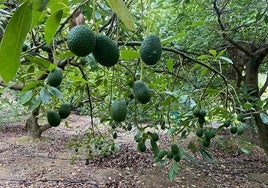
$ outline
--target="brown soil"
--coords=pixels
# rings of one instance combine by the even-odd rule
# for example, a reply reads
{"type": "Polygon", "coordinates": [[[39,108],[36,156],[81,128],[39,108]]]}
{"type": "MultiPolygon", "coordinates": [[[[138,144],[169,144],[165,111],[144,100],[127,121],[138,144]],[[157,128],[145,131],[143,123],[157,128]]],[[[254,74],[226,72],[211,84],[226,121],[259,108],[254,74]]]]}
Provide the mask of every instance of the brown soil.
{"type": "MultiPolygon", "coordinates": [[[[183,187],[250,187],[254,188],[259,187],[268,187],[268,161],[263,152],[257,145],[249,156],[236,150],[228,153],[216,144],[213,144],[209,150],[213,157],[215,162],[212,164],[205,162],[200,156],[196,156],[200,165],[191,164],[187,159],[183,159],[180,165],[180,170],[174,181],[168,180],[168,170],[169,164],[165,167],[158,167],[151,162],[152,154],[149,150],[143,153],[136,152],[136,143],[132,140],[136,130],[129,132],[122,131],[118,132],[118,137],[115,141],[122,147],[116,153],[105,158],[100,157],[89,161],[88,165],[85,164],[85,158],[82,156],[78,156],[74,164],[72,164],[75,154],[74,150],[67,147],[70,140],[74,135],[81,134],[86,130],[89,118],[73,115],[68,119],[70,127],[62,125],[56,128],[51,129],[45,132],[41,140],[29,140],[26,136],[26,132],[22,127],[20,123],[10,123],[3,125],[0,131],[0,187],[33,187],[83,187],[95,188],[102,187],[125,187],[129,188],[134,187],[152,188],[183,187]]],[[[160,137],[165,141],[165,136],[160,137]]]]}

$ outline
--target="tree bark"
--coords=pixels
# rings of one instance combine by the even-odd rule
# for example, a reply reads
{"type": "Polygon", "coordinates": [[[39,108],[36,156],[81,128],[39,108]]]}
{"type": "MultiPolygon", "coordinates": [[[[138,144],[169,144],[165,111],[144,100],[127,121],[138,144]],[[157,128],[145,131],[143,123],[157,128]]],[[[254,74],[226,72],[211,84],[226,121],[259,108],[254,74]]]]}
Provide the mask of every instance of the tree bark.
{"type": "Polygon", "coordinates": [[[27,132],[27,136],[31,138],[41,138],[42,133],[48,129],[52,127],[48,124],[43,125],[39,125],[38,120],[39,111],[39,107],[32,111],[31,115],[27,118],[25,128],[26,126],[27,132]]]}
{"type": "MultiPolygon", "coordinates": [[[[258,100],[260,100],[259,90],[258,81],[259,66],[264,58],[260,57],[252,56],[246,65],[246,80],[245,80],[248,91],[249,99],[251,100],[250,102],[254,103],[258,100]]],[[[261,145],[265,152],[267,157],[268,157],[268,125],[264,124],[260,116],[260,113],[254,113],[253,116],[255,119],[256,124],[258,133],[258,135],[261,145]]],[[[259,107],[255,105],[255,111],[259,111],[259,107]]]]}

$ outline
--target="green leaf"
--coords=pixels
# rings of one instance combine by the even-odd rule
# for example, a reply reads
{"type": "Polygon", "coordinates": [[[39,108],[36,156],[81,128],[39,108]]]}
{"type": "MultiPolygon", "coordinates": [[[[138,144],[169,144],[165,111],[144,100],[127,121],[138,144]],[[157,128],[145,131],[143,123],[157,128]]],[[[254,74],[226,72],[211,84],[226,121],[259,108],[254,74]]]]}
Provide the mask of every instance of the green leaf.
{"type": "Polygon", "coordinates": [[[170,42],[176,40],[174,39],[178,39],[181,38],[185,36],[185,32],[181,32],[183,33],[178,33],[177,35],[168,37],[168,38],[161,40],[161,44],[164,45],[170,42]]]}
{"type": "Polygon", "coordinates": [[[36,86],[41,82],[37,80],[37,81],[30,82],[21,90],[23,91],[27,91],[32,89],[36,87],[36,86]]]}
{"type": "Polygon", "coordinates": [[[36,109],[41,103],[42,102],[39,95],[35,95],[33,99],[31,101],[29,105],[28,110],[31,110],[29,111],[36,109]]]}
{"type": "Polygon", "coordinates": [[[172,72],[173,70],[173,59],[168,59],[167,63],[167,67],[168,71],[172,72]]]}
{"type": "Polygon", "coordinates": [[[47,21],[44,29],[45,35],[45,39],[48,44],[50,43],[56,33],[57,29],[59,26],[61,19],[63,15],[63,10],[62,9],[55,12],[49,17],[47,21]]]}
{"type": "Polygon", "coordinates": [[[133,18],[131,13],[125,4],[122,0],[106,0],[109,5],[114,12],[115,12],[125,25],[128,29],[133,30],[135,30],[135,26],[133,18]]]}
{"type": "Polygon", "coordinates": [[[30,101],[33,95],[33,94],[32,90],[30,90],[26,92],[21,94],[20,96],[19,94],[18,102],[20,105],[24,105],[26,103],[30,101]]]}
{"type": "Polygon", "coordinates": [[[268,125],[268,115],[264,113],[260,113],[260,116],[264,124],[268,125]]]}
{"type": "Polygon", "coordinates": [[[169,174],[169,178],[171,181],[174,180],[178,172],[179,167],[178,163],[174,161],[171,168],[170,167],[169,174]]]}
{"type": "Polygon", "coordinates": [[[200,151],[200,152],[205,160],[210,163],[214,163],[214,162],[211,156],[210,155],[205,149],[201,148],[200,151]]]}
{"type": "Polygon", "coordinates": [[[209,53],[214,56],[218,55],[217,54],[216,50],[209,50],[209,53]]]}
{"type": "Polygon", "coordinates": [[[131,50],[120,50],[120,58],[124,60],[137,59],[139,56],[139,52],[131,50]]]}
{"type": "Polygon", "coordinates": [[[5,82],[9,82],[15,75],[20,65],[20,56],[23,44],[27,34],[30,30],[31,28],[32,12],[30,4],[31,4],[30,1],[27,1],[21,5],[10,19],[5,31],[4,36],[3,36],[0,48],[0,60],[1,58],[0,65],[1,69],[0,70],[0,74],[5,82]]]}
{"type": "Polygon", "coordinates": [[[50,95],[47,89],[46,88],[42,88],[40,91],[40,98],[43,103],[49,103],[50,101],[50,95]]]}
{"type": "Polygon", "coordinates": [[[48,6],[48,7],[50,10],[50,11],[52,14],[58,11],[59,10],[63,10],[64,14],[64,16],[66,16],[70,14],[70,10],[68,5],[68,3],[69,5],[68,0],[50,0],[48,6]]]}
{"type": "Polygon", "coordinates": [[[253,106],[251,103],[247,102],[243,104],[243,108],[246,110],[248,110],[252,108],[253,106]]]}
{"type": "Polygon", "coordinates": [[[196,58],[199,60],[206,60],[212,58],[208,55],[201,55],[196,58]]]}
{"type": "Polygon", "coordinates": [[[57,97],[61,99],[62,97],[63,99],[63,95],[61,91],[54,87],[50,86],[48,86],[48,92],[57,97]]]}
{"type": "Polygon", "coordinates": [[[52,64],[51,62],[43,58],[41,58],[37,56],[31,57],[33,56],[26,56],[25,58],[31,62],[40,66],[40,67],[49,68],[52,64]]]}
{"type": "Polygon", "coordinates": [[[230,64],[233,64],[233,61],[229,58],[223,56],[219,56],[219,59],[224,61],[230,64]]]}
{"type": "Polygon", "coordinates": [[[207,88],[205,92],[206,94],[211,95],[217,95],[220,91],[216,89],[208,88],[207,88]]]}
{"type": "Polygon", "coordinates": [[[30,111],[35,109],[41,104],[41,100],[39,95],[36,95],[31,101],[30,106],[29,104],[28,110],[30,110],[30,111]]]}
{"type": "Polygon", "coordinates": [[[49,1],[50,0],[33,0],[33,10],[36,10],[41,12],[41,11],[45,10],[49,1]]]}
{"type": "Polygon", "coordinates": [[[35,28],[33,27],[37,25],[39,20],[40,20],[42,12],[36,10],[32,10],[32,19],[31,28],[35,28]]]}
{"type": "Polygon", "coordinates": [[[243,147],[238,148],[244,153],[248,155],[252,152],[248,149],[243,147]]]}

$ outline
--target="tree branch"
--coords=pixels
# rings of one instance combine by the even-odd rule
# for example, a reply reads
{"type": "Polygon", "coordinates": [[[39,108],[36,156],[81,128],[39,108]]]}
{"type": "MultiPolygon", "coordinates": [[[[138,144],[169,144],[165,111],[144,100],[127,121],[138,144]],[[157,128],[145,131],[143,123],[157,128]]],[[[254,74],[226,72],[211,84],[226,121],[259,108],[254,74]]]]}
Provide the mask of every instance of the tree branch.
{"type": "Polygon", "coordinates": [[[228,36],[227,35],[225,32],[226,29],[225,28],[221,20],[222,11],[224,10],[221,10],[221,12],[217,5],[217,0],[213,0],[213,9],[214,9],[217,16],[217,20],[219,25],[222,32],[222,35],[224,39],[225,39],[234,46],[236,47],[243,52],[249,57],[252,57],[254,54],[249,50],[245,48],[237,42],[232,39],[228,36]]]}
{"type": "Polygon", "coordinates": [[[41,125],[40,127],[40,131],[41,133],[47,130],[48,129],[52,128],[52,126],[51,125],[47,123],[48,124],[41,125]]]}
{"type": "Polygon", "coordinates": [[[266,47],[261,48],[254,53],[254,56],[259,56],[257,55],[266,56],[268,55],[268,44],[265,44],[266,47]]]}
{"type": "Polygon", "coordinates": [[[0,86],[5,87],[7,87],[13,90],[20,91],[23,89],[23,85],[14,85],[10,86],[7,84],[5,84],[1,79],[0,82],[0,86]]]}
{"type": "MultiPolygon", "coordinates": [[[[88,82],[86,82],[86,91],[88,96],[88,100],[87,100],[89,104],[90,108],[90,112],[91,126],[94,139],[95,138],[94,123],[93,117],[94,119],[93,110],[93,106],[91,96],[91,94],[88,82]]],[[[84,80],[88,81],[87,77],[82,67],[80,66],[76,63],[70,63],[70,65],[72,65],[78,68],[82,75],[83,79],[86,79],[84,80]]]]}

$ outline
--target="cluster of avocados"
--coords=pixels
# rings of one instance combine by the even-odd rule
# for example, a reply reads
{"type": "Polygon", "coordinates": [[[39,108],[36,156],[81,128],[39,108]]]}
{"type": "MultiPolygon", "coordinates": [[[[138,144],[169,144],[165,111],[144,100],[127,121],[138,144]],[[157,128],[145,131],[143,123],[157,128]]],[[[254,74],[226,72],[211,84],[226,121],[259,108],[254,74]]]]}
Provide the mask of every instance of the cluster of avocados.
{"type": "Polygon", "coordinates": [[[119,52],[118,45],[111,39],[105,35],[101,34],[96,34],[89,28],[85,25],[77,25],[71,29],[67,37],[67,43],[68,47],[72,53],[80,57],[83,57],[88,55],[92,52],[96,61],[100,64],[106,67],[111,67],[115,65],[118,61],[119,59],[119,52]]]}
{"type": "Polygon", "coordinates": [[[203,125],[205,122],[205,118],[206,114],[207,114],[205,110],[201,109],[196,109],[193,111],[193,115],[197,117],[198,117],[198,121],[200,125],[203,125]]]}
{"type": "MultiPolygon", "coordinates": [[[[202,143],[204,147],[209,147],[211,139],[215,137],[216,135],[216,130],[212,128],[205,128],[202,126],[200,126],[196,131],[196,136],[200,138],[202,143]]],[[[241,124],[235,125],[237,124],[232,124],[231,120],[230,119],[226,119],[223,123],[221,127],[229,128],[230,133],[234,135],[236,134],[240,136],[241,135],[244,133],[244,126],[241,124]]],[[[200,124],[200,117],[202,122],[200,125],[203,125],[203,122],[205,122],[204,118],[206,114],[206,112],[202,110],[198,109],[196,109],[193,113],[195,116],[199,118],[198,120],[200,124]]],[[[242,114],[238,114],[237,116],[237,120],[240,121],[241,121],[244,119],[244,115],[242,114]]]]}
{"type": "Polygon", "coordinates": [[[59,107],[58,111],[54,110],[48,110],[47,113],[47,120],[50,126],[51,125],[52,127],[56,127],[60,125],[61,119],[65,119],[66,118],[70,115],[71,111],[71,107],[69,103],[64,103],[59,107]]]}
{"type": "MultiPolygon", "coordinates": [[[[92,53],[96,61],[103,66],[108,67],[112,67],[118,62],[120,54],[119,52],[118,45],[111,39],[105,35],[101,34],[96,34],[90,29],[85,25],[79,25],[72,28],[69,32],[67,39],[67,44],[70,51],[77,56],[84,57],[92,53]]],[[[140,56],[143,62],[148,65],[154,65],[160,60],[162,51],[162,47],[160,42],[160,38],[154,34],[149,34],[143,41],[140,48],[140,56]]],[[[147,85],[141,80],[134,81],[133,92],[136,99],[139,103],[144,104],[148,103],[150,100],[152,95],[151,91],[147,85]]],[[[111,105],[111,117],[114,122],[119,123],[125,120],[127,115],[127,105],[125,100],[115,100],[111,105]]]]}
{"type": "MultiPolygon", "coordinates": [[[[244,126],[242,125],[234,125],[230,122],[232,121],[228,119],[223,122],[224,127],[229,128],[230,133],[234,135],[236,134],[239,135],[239,136],[244,134],[244,126]]],[[[237,120],[239,121],[243,121],[244,117],[244,115],[242,114],[238,114],[237,116],[237,120]]]]}

